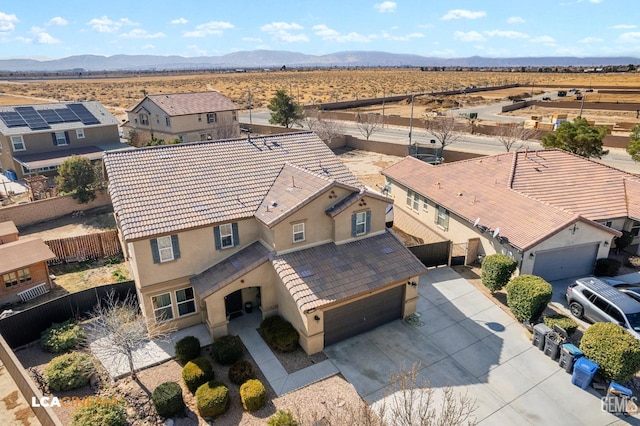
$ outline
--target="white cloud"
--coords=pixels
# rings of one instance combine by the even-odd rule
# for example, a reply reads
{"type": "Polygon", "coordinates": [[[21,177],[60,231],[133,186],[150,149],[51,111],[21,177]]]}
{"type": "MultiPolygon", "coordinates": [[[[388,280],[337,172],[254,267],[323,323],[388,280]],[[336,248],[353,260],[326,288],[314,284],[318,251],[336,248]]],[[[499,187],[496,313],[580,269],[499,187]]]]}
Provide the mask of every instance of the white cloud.
{"type": "Polygon", "coordinates": [[[397,3],[395,2],[389,1],[385,1],[383,2],[374,4],[374,8],[378,10],[381,13],[394,13],[397,7],[397,3]]]}
{"type": "Polygon", "coordinates": [[[522,17],[518,16],[512,16],[507,19],[507,23],[511,24],[524,23],[525,21],[522,17]]]}
{"type": "Polygon", "coordinates": [[[365,43],[370,41],[369,37],[353,32],[346,34],[342,34],[337,31],[330,28],[323,24],[312,26],[312,28],[316,35],[320,37],[324,40],[328,40],[335,41],[340,43],[349,42],[361,42],[365,43]]]}
{"type": "Polygon", "coordinates": [[[441,20],[449,20],[465,18],[468,19],[474,19],[481,18],[486,16],[486,12],[482,11],[474,11],[459,9],[455,9],[448,11],[445,15],[441,17],[441,20]]]}
{"type": "Polygon", "coordinates": [[[116,32],[123,26],[134,26],[139,24],[132,21],[127,18],[123,18],[117,21],[112,20],[106,16],[103,16],[99,18],[94,18],[87,23],[91,28],[99,32],[106,33],[111,33],[116,32]]]}
{"type": "Polygon", "coordinates": [[[9,32],[15,30],[15,25],[19,20],[15,14],[6,14],[0,11],[0,32],[9,32]]]}
{"type": "Polygon", "coordinates": [[[640,43],[640,32],[627,32],[625,33],[624,33],[619,36],[617,41],[621,43],[640,43]]]}
{"type": "Polygon", "coordinates": [[[409,33],[411,34],[401,35],[393,35],[386,33],[388,32],[383,31],[381,35],[381,38],[394,41],[407,41],[412,39],[421,38],[425,37],[425,35],[421,33],[417,32],[409,33]]]}
{"type": "Polygon", "coordinates": [[[513,39],[527,39],[531,37],[524,33],[516,31],[493,30],[488,31],[484,31],[484,34],[491,37],[499,37],[513,39]]]}
{"type": "Polygon", "coordinates": [[[579,39],[579,43],[599,43],[605,41],[601,38],[595,37],[587,37],[580,40],[579,39]]]}
{"type": "Polygon", "coordinates": [[[232,24],[228,22],[215,21],[211,21],[204,24],[197,25],[194,31],[185,32],[182,37],[204,37],[208,35],[221,35],[224,30],[235,28],[232,24]]]}
{"type": "Polygon", "coordinates": [[[264,25],[260,27],[261,30],[270,34],[275,39],[280,41],[289,43],[298,42],[308,42],[309,40],[307,36],[301,33],[295,34],[289,31],[298,31],[305,28],[296,23],[278,22],[272,22],[272,23],[264,25]]]}
{"type": "Polygon", "coordinates": [[[530,41],[534,43],[538,43],[543,44],[550,46],[554,46],[556,44],[556,40],[553,38],[547,35],[542,35],[544,36],[532,37],[530,41]]]}
{"type": "Polygon", "coordinates": [[[150,34],[146,30],[142,29],[134,29],[129,32],[119,35],[124,38],[141,39],[149,39],[160,38],[165,37],[165,34],[161,32],[150,34]]]}
{"type": "Polygon", "coordinates": [[[612,29],[632,29],[636,28],[636,25],[628,24],[618,24],[620,25],[616,25],[609,27],[612,29]]]}
{"type": "Polygon", "coordinates": [[[40,44],[55,44],[60,43],[60,40],[56,39],[49,34],[45,32],[42,28],[33,26],[30,31],[35,37],[35,43],[40,44]]]}
{"type": "Polygon", "coordinates": [[[242,41],[253,42],[261,43],[262,41],[262,39],[257,37],[244,37],[243,36],[242,41]]]}
{"type": "Polygon", "coordinates": [[[68,21],[65,19],[61,17],[57,16],[49,20],[47,24],[49,26],[64,26],[68,24],[68,21]]]}
{"type": "Polygon", "coordinates": [[[172,24],[187,24],[188,22],[188,20],[182,17],[176,19],[174,19],[169,22],[172,24]]]}
{"type": "Polygon", "coordinates": [[[142,49],[145,50],[150,50],[155,49],[156,46],[152,44],[146,44],[142,46],[142,49]]]}
{"type": "Polygon", "coordinates": [[[589,2],[595,4],[602,3],[603,0],[589,0],[589,2]]]}
{"type": "Polygon", "coordinates": [[[465,42],[482,42],[486,41],[485,37],[477,31],[471,31],[467,32],[457,31],[454,34],[454,39],[459,40],[465,42]]]}

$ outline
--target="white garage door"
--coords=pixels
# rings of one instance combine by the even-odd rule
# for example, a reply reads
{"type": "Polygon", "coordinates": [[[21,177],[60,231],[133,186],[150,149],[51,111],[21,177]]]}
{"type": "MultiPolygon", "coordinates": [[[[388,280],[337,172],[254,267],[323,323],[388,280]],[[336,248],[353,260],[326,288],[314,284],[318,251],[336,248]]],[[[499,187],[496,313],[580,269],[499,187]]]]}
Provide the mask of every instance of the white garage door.
{"type": "Polygon", "coordinates": [[[537,275],[548,281],[556,280],[584,275],[588,275],[592,273],[595,265],[599,244],[595,243],[568,247],[553,250],[539,251],[535,253],[535,261],[533,269],[533,275],[537,275]]]}

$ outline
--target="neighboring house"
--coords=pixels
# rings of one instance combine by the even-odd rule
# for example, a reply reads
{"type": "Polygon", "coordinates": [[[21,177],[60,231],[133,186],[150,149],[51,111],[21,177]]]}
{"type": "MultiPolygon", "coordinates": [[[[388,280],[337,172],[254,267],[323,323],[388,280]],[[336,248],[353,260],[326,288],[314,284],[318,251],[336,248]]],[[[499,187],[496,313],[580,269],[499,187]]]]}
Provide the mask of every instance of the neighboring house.
{"type": "Polygon", "coordinates": [[[18,238],[18,231],[13,222],[0,222],[0,304],[7,304],[31,299],[50,291],[51,283],[47,261],[57,257],[42,240],[34,237],[18,238]]]}
{"type": "Polygon", "coordinates": [[[390,190],[389,195],[394,198],[394,222],[399,228],[419,237],[424,233],[435,232],[457,244],[466,245],[468,261],[473,261],[479,256],[497,253],[505,253],[517,259],[520,274],[533,274],[552,280],[592,273],[596,259],[607,257],[615,236],[621,235],[620,230],[628,230],[637,236],[640,228],[640,179],[636,176],[560,150],[545,150],[529,152],[513,152],[435,166],[409,157],[382,171],[390,190]]]}
{"type": "Polygon", "coordinates": [[[39,175],[55,176],[57,167],[72,155],[80,155],[93,160],[101,159],[105,150],[121,148],[117,121],[99,102],[60,103],[14,106],[0,106],[0,166],[5,174],[13,179],[21,179],[26,176],[39,175]]]}
{"type": "Polygon", "coordinates": [[[240,133],[240,127],[237,114],[239,109],[233,102],[218,92],[214,91],[206,92],[147,95],[144,99],[127,111],[128,119],[122,127],[126,136],[132,144],[138,146],[154,137],[168,142],[177,139],[183,142],[205,141],[238,137],[240,133]]]}
{"type": "Polygon", "coordinates": [[[391,199],[365,188],[317,136],[310,132],[153,147],[105,155],[105,162],[113,204],[126,255],[129,260],[143,311],[147,317],[182,328],[204,321],[215,338],[227,334],[227,325],[249,303],[265,317],[279,313],[293,324],[300,334],[300,344],[308,354],[321,351],[325,346],[414,312],[416,308],[418,276],[427,270],[385,226],[385,210],[391,199]]]}

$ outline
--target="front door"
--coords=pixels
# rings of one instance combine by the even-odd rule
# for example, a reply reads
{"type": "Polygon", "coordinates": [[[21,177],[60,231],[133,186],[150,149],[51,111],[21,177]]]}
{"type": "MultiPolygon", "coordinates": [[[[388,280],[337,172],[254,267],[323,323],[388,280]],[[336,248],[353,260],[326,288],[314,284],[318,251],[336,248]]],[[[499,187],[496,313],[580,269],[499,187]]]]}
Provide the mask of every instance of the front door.
{"type": "Polygon", "coordinates": [[[243,306],[242,301],[242,296],[241,289],[230,294],[225,297],[225,303],[226,315],[232,317],[242,313],[243,306]]]}

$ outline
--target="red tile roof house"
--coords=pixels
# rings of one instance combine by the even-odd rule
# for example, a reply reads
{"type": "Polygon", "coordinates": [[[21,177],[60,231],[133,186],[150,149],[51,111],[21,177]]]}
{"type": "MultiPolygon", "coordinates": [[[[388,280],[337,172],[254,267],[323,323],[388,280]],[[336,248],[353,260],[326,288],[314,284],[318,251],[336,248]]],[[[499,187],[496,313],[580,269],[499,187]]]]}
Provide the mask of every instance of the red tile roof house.
{"type": "Polygon", "coordinates": [[[637,237],[640,226],[640,178],[636,176],[560,150],[543,150],[531,152],[513,152],[435,166],[409,157],[382,171],[391,189],[389,195],[395,199],[395,224],[419,237],[421,232],[436,232],[455,243],[468,244],[468,254],[472,256],[474,251],[481,255],[504,253],[512,256],[518,261],[519,273],[540,275],[549,281],[592,273],[596,259],[607,257],[615,236],[620,236],[620,230],[629,230],[637,237]]]}
{"type": "Polygon", "coordinates": [[[145,141],[149,140],[153,137],[167,141],[179,139],[183,142],[190,142],[232,138],[240,136],[240,127],[237,115],[238,107],[230,100],[218,92],[214,91],[203,92],[147,95],[144,99],[127,111],[127,120],[122,126],[125,135],[136,146],[145,141]]]}
{"type": "Polygon", "coordinates": [[[31,237],[25,238],[18,238],[18,231],[13,222],[0,222],[0,305],[29,300],[46,293],[51,289],[51,281],[47,261],[57,257],[40,238],[31,237]]]}
{"type": "Polygon", "coordinates": [[[385,210],[391,200],[366,188],[313,132],[300,133],[153,147],[106,155],[104,162],[109,180],[109,188],[126,255],[130,262],[143,312],[158,322],[168,321],[178,329],[205,322],[214,338],[227,334],[227,325],[250,302],[264,317],[279,314],[291,322],[300,333],[300,344],[309,354],[321,351],[325,346],[414,312],[418,296],[416,282],[426,269],[385,226],[385,210]]]}

